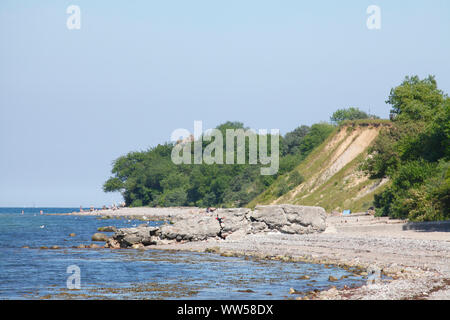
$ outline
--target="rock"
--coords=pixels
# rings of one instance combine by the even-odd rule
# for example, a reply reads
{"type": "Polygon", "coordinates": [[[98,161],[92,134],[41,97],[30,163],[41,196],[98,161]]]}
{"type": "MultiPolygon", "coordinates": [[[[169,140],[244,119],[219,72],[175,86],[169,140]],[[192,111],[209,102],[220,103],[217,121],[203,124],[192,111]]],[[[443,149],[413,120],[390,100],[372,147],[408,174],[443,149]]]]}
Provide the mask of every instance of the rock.
{"type": "Polygon", "coordinates": [[[307,275],[304,275],[298,278],[301,280],[308,280],[311,278],[307,275]]]}
{"type": "Polygon", "coordinates": [[[41,246],[40,249],[48,249],[48,247],[46,246],[41,246]]]}
{"type": "Polygon", "coordinates": [[[202,214],[190,216],[185,219],[180,220],[176,221],[173,225],[165,225],[160,228],[161,234],[161,239],[166,239],[173,240],[178,238],[182,240],[194,241],[198,241],[205,240],[209,238],[213,238],[220,234],[221,230],[220,225],[215,215],[207,213],[202,214]]]}
{"type": "Polygon", "coordinates": [[[238,230],[230,234],[226,234],[222,236],[226,238],[225,239],[230,241],[237,240],[238,240],[242,238],[248,234],[249,233],[245,230],[241,229],[242,230],[238,230]]]}
{"type": "Polygon", "coordinates": [[[270,229],[275,229],[279,230],[288,223],[285,213],[282,206],[278,205],[274,205],[270,206],[257,206],[254,211],[250,214],[250,218],[252,222],[263,222],[270,229]]]}
{"type": "Polygon", "coordinates": [[[100,232],[116,232],[117,230],[118,229],[114,226],[106,226],[102,227],[99,227],[97,230],[100,232]]]}
{"type": "Polygon", "coordinates": [[[270,230],[277,230],[283,233],[292,234],[305,234],[325,231],[326,227],[326,213],[324,209],[320,207],[299,206],[293,205],[273,205],[269,206],[257,206],[250,216],[250,219],[254,222],[264,222],[270,230]]]}
{"type": "Polygon", "coordinates": [[[207,248],[203,251],[206,253],[220,253],[220,247],[214,247],[210,248],[207,248]]]}
{"type": "Polygon", "coordinates": [[[54,245],[49,248],[51,249],[59,249],[60,247],[56,245],[54,245]]]}
{"type": "Polygon", "coordinates": [[[155,245],[157,243],[160,232],[159,228],[146,226],[145,227],[133,228],[126,228],[120,229],[113,235],[113,239],[119,243],[119,246],[123,248],[130,247],[135,244],[151,245],[155,245]]]}
{"type": "Polygon", "coordinates": [[[303,292],[295,290],[296,289],[290,288],[289,293],[290,294],[303,294],[303,292]]]}
{"type": "Polygon", "coordinates": [[[247,293],[254,293],[254,291],[250,289],[245,289],[247,290],[238,290],[238,292],[247,293]]]}
{"type": "Polygon", "coordinates": [[[81,244],[76,247],[77,248],[85,248],[87,247],[83,244],[81,244]]]}
{"type": "MultiPolygon", "coordinates": [[[[143,224],[136,228],[124,228],[116,231],[113,238],[117,243],[110,243],[108,247],[116,247],[118,242],[121,248],[131,247],[135,244],[141,244],[145,246],[167,243],[189,241],[202,241],[212,239],[220,240],[225,239],[232,241],[241,239],[247,235],[271,231],[276,231],[289,234],[302,234],[322,232],[326,229],[326,214],[324,208],[290,205],[274,205],[270,206],[257,206],[254,211],[246,208],[226,209],[218,209],[213,212],[200,212],[179,216],[170,223],[159,227],[153,227],[143,224]]],[[[287,257],[285,261],[292,261],[287,257]]],[[[107,241],[103,237],[101,241],[107,241]]]]}
{"type": "Polygon", "coordinates": [[[96,233],[92,236],[91,240],[93,241],[104,242],[108,240],[108,236],[102,233],[96,233]]]}
{"type": "Polygon", "coordinates": [[[111,238],[106,241],[105,248],[118,249],[120,248],[120,243],[118,241],[111,238]]]}
{"type": "Polygon", "coordinates": [[[89,248],[96,249],[101,248],[99,245],[95,244],[91,244],[89,247],[89,248]]]}
{"type": "Polygon", "coordinates": [[[74,237],[77,235],[74,233],[70,233],[69,235],[70,237],[74,237]]]}
{"type": "Polygon", "coordinates": [[[225,252],[220,253],[221,256],[226,257],[233,257],[236,255],[232,252],[227,251],[225,252]]]}
{"type": "Polygon", "coordinates": [[[339,280],[335,277],[330,275],[328,279],[328,281],[332,282],[337,281],[339,280]]]}
{"type": "Polygon", "coordinates": [[[264,232],[269,230],[269,229],[266,223],[262,222],[258,222],[254,221],[256,222],[251,222],[250,227],[249,233],[255,234],[258,233],[264,232]]]}
{"type": "Polygon", "coordinates": [[[245,235],[250,229],[250,222],[247,217],[251,210],[244,208],[237,208],[233,209],[217,209],[214,214],[222,220],[219,224],[220,228],[220,233],[223,238],[226,238],[232,234],[238,231],[245,235]]]}

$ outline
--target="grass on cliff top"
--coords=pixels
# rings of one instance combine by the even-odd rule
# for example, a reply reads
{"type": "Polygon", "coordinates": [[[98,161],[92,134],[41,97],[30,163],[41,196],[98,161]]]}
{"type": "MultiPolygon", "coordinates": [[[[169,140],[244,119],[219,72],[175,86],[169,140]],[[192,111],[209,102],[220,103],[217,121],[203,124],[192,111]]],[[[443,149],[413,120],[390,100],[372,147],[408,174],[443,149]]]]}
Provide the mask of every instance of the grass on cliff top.
{"type": "Polygon", "coordinates": [[[362,189],[380,181],[374,180],[367,180],[352,187],[345,186],[351,182],[345,180],[346,176],[359,171],[358,167],[360,163],[366,156],[366,152],[363,152],[310,194],[310,189],[314,188],[314,184],[301,192],[299,192],[292,200],[290,191],[296,187],[291,187],[285,194],[280,196],[280,190],[286,182],[288,175],[295,171],[299,172],[304,178],[304,183],[311,179],[318,172],[330,165],[330,157],[349,136],[353,131],[359,127],[366,127],[370,126],[377,127],[381,125],[386,126],[390,125],[392,121],[379,119],[362,119],[364,120],[346,121],[340,124],[320,146],[319,146],[303,161],[291,172],[279,177],[271,186],[249,203],[248,207],[253,208],[257,205],[264,204],[269,204],[278,199],[280,203],[290,203],[302,205],[311,205],[324,207],[329,212],[335,209],[349,209],[353,211],[364,211],[373,204],[373,197],[375,192],[379,192],[382,189],[377,189],[360,198],[353,200],[362,189]],[[325,149],[341,130],[346,130],[345,137],[344,137],[329,150],[325,149]]]}

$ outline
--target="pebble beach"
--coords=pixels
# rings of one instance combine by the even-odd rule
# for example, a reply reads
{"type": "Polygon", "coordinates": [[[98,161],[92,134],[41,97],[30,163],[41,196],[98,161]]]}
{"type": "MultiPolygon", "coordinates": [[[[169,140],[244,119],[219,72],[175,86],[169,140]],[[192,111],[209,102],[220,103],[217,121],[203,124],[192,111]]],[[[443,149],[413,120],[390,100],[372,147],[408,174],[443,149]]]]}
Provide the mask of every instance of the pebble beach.
{"type": "MultiPolygon", "coordinates": [[[[210,239],[203,241],[181,241],[176,243],[152,246],[152,250],[173,250],[203,252],[215,252],[223,256],[251,256],[266,259],[289,261],[298,261],[340,266],[345,268],[356,267],[369,276],[373,273],[365,285],[357,288],[332,289],[312,293],[297,299],[369,299],[373,300],[426,299],[450,299],[450,222],[411,224],[405,221],[377,218],[363,214],[355,214],[350,216],[328,216],[325,232],[315,234],[293,235],[279,233],[253,234],[237,239],[210,239]],[[378,279],[375,274],[385,274],[389,279],[378,279]]],[[[182,216],[203,214],[204,209],[194,208],[123,208],[116,210],[101,210],[94,212],[80,213],[74,212],[73,215],[97,215],[105,217],[140,217],[144,220],[160,220],[173,221],[182,216]]]]}

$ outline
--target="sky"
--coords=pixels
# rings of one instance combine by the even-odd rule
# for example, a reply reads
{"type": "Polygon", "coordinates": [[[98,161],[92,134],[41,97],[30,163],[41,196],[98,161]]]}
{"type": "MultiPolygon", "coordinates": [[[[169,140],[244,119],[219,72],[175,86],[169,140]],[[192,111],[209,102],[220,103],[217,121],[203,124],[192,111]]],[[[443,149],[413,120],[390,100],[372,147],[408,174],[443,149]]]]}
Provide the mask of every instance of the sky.
{"type": "Polygon", "coordinates": [[[193,131],[194,120],[202,120],[204,129],[215,127],[228,120],[241,122],[254,129],[279,129],[283,135],[301,125],[327,121],[336,109],[353,106],[387,119],[390,107],[385,103],[391,88],[400,84],[406,75],[435,75],[440,89],[450,94],[450,0],[410,1],[345,0],[341,1],[236,0],[98,1],[1,0],[0,5],[0,206],[51,206],[55,207],[102,206],[121,201],[120,193],[103,193],[102,185],[110,177],[112,160],[131,151],[141,151],[170,140],[171,133],[179,127],[193,131]],[[370,15],[366,11],[369,5],[378,5],[381,15],[381,29],[368,29],[366,22],[370,15]],[[67,21],[70,16],[66,11],[71,4],[80,7],[80,29],[68,29],[67,21]]]}

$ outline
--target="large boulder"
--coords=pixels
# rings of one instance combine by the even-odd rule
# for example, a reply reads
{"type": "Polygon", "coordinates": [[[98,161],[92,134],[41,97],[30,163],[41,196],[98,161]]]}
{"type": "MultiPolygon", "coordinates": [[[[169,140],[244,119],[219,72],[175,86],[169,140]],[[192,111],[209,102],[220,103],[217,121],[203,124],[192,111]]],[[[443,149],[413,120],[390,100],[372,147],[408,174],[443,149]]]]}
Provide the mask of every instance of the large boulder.
{"type": "Polygon", "coordinates": [[[219,222],[213,214],[209,213],[190,215],[185,218],[187,219],[179,219],[173,224],[164,225],[160,229],[162,239],[177,240],[200,241],[216,237],[220,234],[221,230],[219,222]]]}
{"type": "Polygon", "coordinates": [[[244,235],[272,231],[290,234],[303,234],[321,232],[326,229],[326,214],[324,208],[289,205],[272,205],[270,206],[257,206],[253,211],[245,208],[231,209],[218,209],[213,212],[201,212],[180,216],[171,224],[164,225],[159,228],[143,225],[136,228],[126,228],[118,230],[107,244],[108,247],[115,248],[119,246],[123,248],[152,245],[153,244],[180,241],[201,241],[214,238],[236,240],[241,239],[244,235]]]}
{"type": "Polygon", "coordinates": [[[257,206],[250,216],[250,219],[254,222],[263,222],[270,229],[279,231],[283,233],[294,234],[303,234],[321,232],[326,229],[326,213],[324,209],[320,207],[289,205],[271,205],[269,206],[257,206]]]}
{"type": "Polygon", "coordinates": [[[130,247],[135,244],[152,245],[156,244],[159,236],[160,232],[159,228],[146,226],[145,227],[131,228],[127,228],[119,229],[113,236],[113,240],[117,241],[120,245],[120,247],[130,247]]]}

